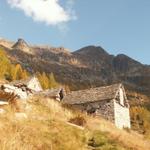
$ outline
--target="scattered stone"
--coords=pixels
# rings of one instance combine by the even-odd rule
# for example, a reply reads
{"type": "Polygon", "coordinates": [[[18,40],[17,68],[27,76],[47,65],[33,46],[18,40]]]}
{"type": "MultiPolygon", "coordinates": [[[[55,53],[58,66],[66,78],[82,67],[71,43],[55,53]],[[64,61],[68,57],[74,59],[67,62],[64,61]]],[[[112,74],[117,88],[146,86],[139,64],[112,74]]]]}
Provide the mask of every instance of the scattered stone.
{"type": "Polygon", "coordinates": [[[1,108],[0,108],[0,114],[3,114],[7,112],[3,109],[1,108]]]}
{"type": "Polygon", "coordinates": [[[28,118],[26,114],[24,113],[15,113],[15,116],[17,120],[23,120],[28,118]]]}

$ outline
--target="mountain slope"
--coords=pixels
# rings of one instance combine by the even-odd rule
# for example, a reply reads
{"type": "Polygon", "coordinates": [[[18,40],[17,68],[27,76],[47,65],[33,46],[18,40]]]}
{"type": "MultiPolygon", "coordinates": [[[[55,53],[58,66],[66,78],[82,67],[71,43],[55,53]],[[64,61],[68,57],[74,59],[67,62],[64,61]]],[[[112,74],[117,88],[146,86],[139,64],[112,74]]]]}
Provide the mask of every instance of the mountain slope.
{"type": "Polygon", "coordinates": [[[124,130],[117,129],[114,125],[106,121],[101,118],[94,118],[66,108],[56,101],[50,99],[46,99],[41,97],[34,97],[28,100],[27,104],[27,108],[24,112],[26,115],[26,117],[16,117],[20,114],[17,113],[17,115],[8,107],[5,114],[0,116],[0,127],[1,125],[0,132],[1,132],[0,139],[0,149],[7,150],[23,150],[30,149],[37,150],[41,149],[46,150],[94,150],[92,149],[101,150],[113,150],[111,149],[118,150],[150,150],[150,143],[143,138],[143,136],[136,133],[132,131],[128,132],[124,130]],[[79,116],[79,115],[86,120],[86,124],[82,127],[69,123],[68,122],[70,119],[79,116]]]}
{"type": "Polygon", "coordinates": [[[4,43],[0,43],[4,48],[7,52],[13,63],[21,63],[23,67],[25,67],[29,71],[33,73],[36,72],[44,72],[48,73],[53,72],[55,75],[58,81],[64,84],[68,84],[73,89],[78,89],[87,88],[95,86],[100,86],[114,83],[118,82],[122,82],[130,88],[147,94],[150,93],[150,67],[142,64],[127,56],[123,54],[120,54],[116,56],[111,55],[104,50],[103,48],[94,46],[90,46],[82,48],[74,52],[70,52],[62,47],[57,48],[46,46],[31,46],[27,44],[24,40],[18,40],[18,42],[14,44],[13,49],[6,47],[4,43]],[[19,49],[18,47],[19,44],[19,49]]]}

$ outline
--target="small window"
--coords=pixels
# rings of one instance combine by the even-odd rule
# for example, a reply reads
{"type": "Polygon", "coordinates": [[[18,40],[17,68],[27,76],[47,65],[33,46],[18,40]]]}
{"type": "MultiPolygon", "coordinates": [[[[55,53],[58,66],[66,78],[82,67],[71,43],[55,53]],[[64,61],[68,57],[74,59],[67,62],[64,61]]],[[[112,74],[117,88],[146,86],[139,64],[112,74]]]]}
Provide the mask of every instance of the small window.
{"type": "Polygon", "coordinates": [[[122,89],[120,89],[120,104],[124,106],[124,94],[122,89]]]}
{"type": "Polygon", "coordinates": [[[34,84],[34,88],[36,88],[36,84],[34,84]]]}

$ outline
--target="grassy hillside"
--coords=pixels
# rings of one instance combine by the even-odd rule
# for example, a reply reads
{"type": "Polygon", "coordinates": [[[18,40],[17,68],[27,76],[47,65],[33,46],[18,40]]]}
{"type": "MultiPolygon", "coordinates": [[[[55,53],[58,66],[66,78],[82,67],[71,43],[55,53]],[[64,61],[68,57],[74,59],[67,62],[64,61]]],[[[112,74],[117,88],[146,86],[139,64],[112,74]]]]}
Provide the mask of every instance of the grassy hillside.
{"type": "Polygon", "coordinates": [[[28,101],[28,104],[24,112],[26,113],[27,117],[19,117],[15,116],[14,112],[10,106],[6,108],[6,113],[0,116],[0,149],[7,150],[32,150],[30,149],[37,150],[150,150],[150,142],[145,140],[144,140],[142,136],[132,131],[120,130],[110,123],[106,121],[101,118],[95,118],[81,114],[77,111],[69,110],[63,106],[59,103],[49,99],[45,99],[38,97],[34,97],[28,101]],[[84,120],[84,125],[85,126],[81,127],[68,123],[69,120],[75,118],[76,118],[78,123],[80,117],[80,120],[84,120]]]}

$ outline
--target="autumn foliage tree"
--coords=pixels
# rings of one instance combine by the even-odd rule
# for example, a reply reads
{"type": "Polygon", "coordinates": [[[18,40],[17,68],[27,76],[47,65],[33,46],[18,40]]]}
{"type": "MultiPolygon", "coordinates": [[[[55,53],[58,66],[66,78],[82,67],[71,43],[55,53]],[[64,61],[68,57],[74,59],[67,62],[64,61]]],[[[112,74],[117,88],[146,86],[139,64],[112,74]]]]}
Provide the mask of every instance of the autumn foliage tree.
{"type": "Polygon", "coordinates": [[[28,77],[28,74],[26,70],[22,68],[20,64],[18,64],[12,67],[11,76],[12,80],[16,80],[25,79],[28,77]]]}
{"type": "Polygon", "coordinates": [[[54,88],[58,86],[58,83],[56,81],[53,73],[51,73],[48,78],[49,78],[49,88],[53,88],[54,86],[54,88]]]}
{"type": "Polygon", "coordinates": [[[29,74],[26,70],[22,68],[20,64],[16,64],[16,65],[11,63],[7,56],[6,52],[4,50],[0,49],[0,79],[5,79],[10,81],[14,80],[18,80],[27,78],[29,75],[29,74]]]}
{"type": "Polygon", "coordinates": [[[37,76],[40,82],[43,89],[49,89],[58,87],[59,85],[55,78],[53,73],[47,74],[44,72],[41,74],[42,73],[37,73],[37,76]]]}
{"type": "Polygon", "coordinates": [[[0,51],[0,77],[1,79],[6,77],[4,76],[10,73],[9,72],[9,71],[11,67],[11,64],[9,60],[6,56],[6,55],[5,51],[1,50],[0,51]]]}
{"type": "Polygon", "coordinates": [[[131,118],[132,128],[137,131],[138,131],[143,134],[144,134],[150,138],[150,111],[145,108],[141,106],[133,106],[135,107],[131,107],[130,112],[131,118]]]}

